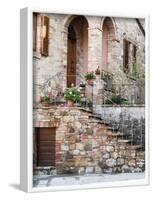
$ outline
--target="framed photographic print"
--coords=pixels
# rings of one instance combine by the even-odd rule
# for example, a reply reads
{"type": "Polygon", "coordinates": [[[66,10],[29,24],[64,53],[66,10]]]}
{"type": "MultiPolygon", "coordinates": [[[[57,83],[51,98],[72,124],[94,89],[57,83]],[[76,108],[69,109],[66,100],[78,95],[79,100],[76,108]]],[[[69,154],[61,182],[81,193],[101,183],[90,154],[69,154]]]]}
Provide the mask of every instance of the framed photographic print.
{"type": "Polygon", "coordinates": [[[148,184],[149,171],[148,160],[148,97],[148,17],[144,16],[132,16],[128,15],[122,16],[118,15],[98,13],[78,12],[72,13],[68,11],[60,11],[26,8],[21,10],[21,189],[28,192],[66,190],[121,186],[144,185],[148,184]]]}

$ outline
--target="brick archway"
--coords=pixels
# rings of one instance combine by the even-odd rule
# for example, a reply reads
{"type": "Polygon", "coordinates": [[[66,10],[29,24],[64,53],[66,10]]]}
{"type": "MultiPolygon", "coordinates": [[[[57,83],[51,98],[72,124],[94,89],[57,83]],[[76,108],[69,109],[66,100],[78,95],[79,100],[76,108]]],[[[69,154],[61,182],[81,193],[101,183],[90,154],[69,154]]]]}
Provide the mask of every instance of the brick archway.
{"type": "Polygon", "coordinates": [[[107,71],[111,72],[114,64],[113,61],[113,53],[114,45],[113,41],[114,42],[116,38],[116,30],[114,21],[109,17],[105,17],[104,19],[103,17],[102,24],[102,69],[106,70],[107,71]]]}

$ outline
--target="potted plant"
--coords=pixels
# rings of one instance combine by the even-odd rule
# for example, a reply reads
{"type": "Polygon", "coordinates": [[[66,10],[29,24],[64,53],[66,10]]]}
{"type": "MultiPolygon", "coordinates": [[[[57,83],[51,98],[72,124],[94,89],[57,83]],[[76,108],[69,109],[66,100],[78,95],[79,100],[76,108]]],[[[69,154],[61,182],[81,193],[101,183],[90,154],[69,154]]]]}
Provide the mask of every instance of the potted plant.
{"type": "Polygon", "coordinates": [[[43,106],[48,107],[50,102],[50,100],[51,100],[49,95],[43,95],[45,96],[40,96],[40,101],[43,106]]]}
{"type": "Polygon", "coordinates": [[[94,72],[93,71],[91,72],[87,72],[85,76],[85,78],[87,82],[89,85],[93,85],[94,79],[96,78],[94,72]]]}
{"type": "Polygon", "coordinates": [[[98,75],[100,75],[100,68],[99,65],[95,71],[95,74],[98,75]]]}
{"type": "Polygon", "coordinates": [[[67,102],[67,106],[69,107],[73,107],[74,105],[74,103],[79,102],[80,102],[81,98],[81,96],[80,91],[75,87],[71,87],[73,88],[67,88],[64,93],[64,98],[67,102]]]}

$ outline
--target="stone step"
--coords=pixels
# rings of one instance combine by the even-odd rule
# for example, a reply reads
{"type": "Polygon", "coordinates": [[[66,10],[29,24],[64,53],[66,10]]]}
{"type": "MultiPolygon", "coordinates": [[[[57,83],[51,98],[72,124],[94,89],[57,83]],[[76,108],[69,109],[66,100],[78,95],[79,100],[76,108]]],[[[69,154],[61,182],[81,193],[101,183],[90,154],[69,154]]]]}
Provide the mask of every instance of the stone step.
{"type": "Polygon", "coordinates": [[[118,127],[114,127],[110,126],[109,125],[108,130],[115,131],[119,130],[118,129],[118,127]]]}
{"type": "Polygon", "coordinates": [[[117,143],[127,143],[131,142],[131,140],[121,139],[117,141],[119,142],[117,143]]]}
{"type": "Polygon", "coordinates": [[[131,146],[127,146],[127,149],[131,150],[140,149],[142,148],[142,145],[129,145],[131,146]]]}
{"type": "Polygon", "coordinates": [[[102,120],[100,115],[93,114],[89,114],[91,115],[88,115],[89,119],[97,119],[102,120]]]}
{"type": "Polygon", "coordinates": [[[140,156],[144,156],[145,155],[145,151],[137,151],[137,155],[140,156]]]}
{"type": "Polygon", "coordinates": [[[100,120],[95,120],[97,119],[93,120],[90,120],[87,122],[91,123],[95,123],[102,124],[104,123],[100,120]]]}
{"type": "Polygon", "coordinates": [[[97,133],[97,134],[110,136],[115,137],[122,137],[123,135],[123,134],[119,132],[115,132],[115,133],[109,130],[108,130],[106,126],[104,126],[100,128],[96,131],[97,133]]]}
{"type": "Polygon", "coordinates": [[[118,132],[119,133],[109,133],[108,135],[116,137],[123,136],[123,134],[118,132]]]}
{"type": "Polygon", "coordinates": [[[93,111],[87,108],[78,108],[81,110],[88,113],[93,113],[93,111]]]}

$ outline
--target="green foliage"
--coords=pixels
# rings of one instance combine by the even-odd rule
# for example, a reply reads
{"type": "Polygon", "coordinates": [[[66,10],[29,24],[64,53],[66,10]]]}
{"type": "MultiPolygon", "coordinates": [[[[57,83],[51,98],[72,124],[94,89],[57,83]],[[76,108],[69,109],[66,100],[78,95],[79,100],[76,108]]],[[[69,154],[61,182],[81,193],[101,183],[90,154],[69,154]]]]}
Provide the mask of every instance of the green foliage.
{"type": "Polygon", "coordinates": [[[128,105],[129,103],[127,99],[123,98],[119,95],[113,95],[108,98],[107,99],[105,102],[107,104],[111,104],[124,105],[128,105]]]}
{"type": "Polygon", "coordinates": [[[87,72],[85,75],[85,79],[87,80],[91,80],[96,78],[94,72],[87,72]]]}
{"type": "Polygon", "coordinates": [[[43,102],[48,102],[49,104],[50,100],[50,97],[47,95],[46,95],[42,97],[41,98],[40,102],[42,103],[43,102]]]}
{"type": "Polygon", "coordinates": [[[71,87],[73,88],[68,88],[65,90],[64,97],[65,100],[70,100],[74,102],[74,103],[79,102],[80,102],[81,98],[81,96],[80,91],[75,87],[71,87]]]}

